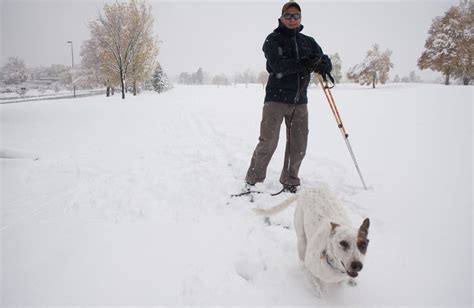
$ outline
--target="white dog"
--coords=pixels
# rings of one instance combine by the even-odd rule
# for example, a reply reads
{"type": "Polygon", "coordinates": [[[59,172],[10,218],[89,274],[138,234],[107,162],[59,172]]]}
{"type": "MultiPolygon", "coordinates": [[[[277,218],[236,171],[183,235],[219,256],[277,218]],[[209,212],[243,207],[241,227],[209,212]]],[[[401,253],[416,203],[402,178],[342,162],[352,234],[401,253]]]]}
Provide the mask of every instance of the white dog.
{"type": "Polygon", "coordinates": [[[311,279],[320,294],[324,289],[324,285],[346,281],[355,286],[354,279],[363,268],[363,262],[369,241],[367,237],[370,222],[367,217],[359,228],[352,227],[343,207],[329,190],[325,188],[316,189],[306,190],[292,197],[275,207],[267,209],[254,209],[257,213],[267,216],[277,213],[287,208],[292,202],[297,201],[294,217],[294,225],[297,237],[297,247],[299,258],[303,261],[306,268],[310,273],[311,279]]]}

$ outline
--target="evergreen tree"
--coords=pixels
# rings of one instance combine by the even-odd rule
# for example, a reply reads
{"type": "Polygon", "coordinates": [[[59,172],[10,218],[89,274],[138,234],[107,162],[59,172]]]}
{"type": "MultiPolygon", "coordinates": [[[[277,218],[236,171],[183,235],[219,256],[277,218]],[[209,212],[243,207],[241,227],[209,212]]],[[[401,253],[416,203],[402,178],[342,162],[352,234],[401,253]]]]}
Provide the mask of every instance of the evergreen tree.
{"type": "Polygon", "coordinates": [[[195,74],[193,79],[194,79],[195,84],[201,85],[204,84],[204,74],[202,68],[199,68],[197,72],[195,74]]]}
{"type": "Polygon", "coordinates": [[[156,92],[160,93],[165,91],[169,89],[169,81],[166,74],[163,71],[160,65],[161,64],[157,64],[155,68],[154,72],[152,76],[152,82],[153,88],[156,92]]]}

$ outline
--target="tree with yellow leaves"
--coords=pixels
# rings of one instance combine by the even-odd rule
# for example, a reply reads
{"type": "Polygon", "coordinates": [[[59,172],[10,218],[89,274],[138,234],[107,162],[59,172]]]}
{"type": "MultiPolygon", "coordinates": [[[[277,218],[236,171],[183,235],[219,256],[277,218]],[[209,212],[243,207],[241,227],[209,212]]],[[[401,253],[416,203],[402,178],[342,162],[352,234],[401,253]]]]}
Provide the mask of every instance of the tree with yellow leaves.
{"type": "Polygon", "coordinates": [[[106,75],[110,76],[109,80],[113,81],[118,78],[122,93],[122,98],[125,99],[125,91],[129,80],[134,88],[134,94],[136,94],[137,83],[149,79],[158,50],[156,46],[156,41],[153,35],[153,17],[151,13],[151,7],[147,5],[144,1],[131,0],[127,3],[116,2],[112,4],[106,4],[96,20],[90,23],[90,27],[92,38],[95,42],[98,49],[98,58],[100,62],[101,72],[106,75]]]}
{"type": "Polygon", "coordinates": [[[428,33],[429,35],[425,43],[425,49],[418,61],[418,67],[421,69],[429,69],[441,72],[445,77],[445,84],[450,85],[450,77],[461,78],[464,85],[468,85],[473,78],[474,36],[473,29],[474,7],[473,2],[465,0],[458,5],[451,7],[443,16],[439,16],[434,19],[428,33]]]}

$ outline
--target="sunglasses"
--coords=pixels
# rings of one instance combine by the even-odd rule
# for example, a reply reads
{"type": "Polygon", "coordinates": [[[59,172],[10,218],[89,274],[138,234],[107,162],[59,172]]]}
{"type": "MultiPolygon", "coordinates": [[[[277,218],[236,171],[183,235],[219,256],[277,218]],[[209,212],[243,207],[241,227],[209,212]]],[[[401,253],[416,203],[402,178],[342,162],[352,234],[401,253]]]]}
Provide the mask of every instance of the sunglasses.
{"type": "Polygon", "coordinates": [[[283,16],[283,17],[285,20],[289,20],[293,19],[296,20],[300,20],[301,16],[301,14],[299,13],[294,14],[286,13],[283,16]]]}

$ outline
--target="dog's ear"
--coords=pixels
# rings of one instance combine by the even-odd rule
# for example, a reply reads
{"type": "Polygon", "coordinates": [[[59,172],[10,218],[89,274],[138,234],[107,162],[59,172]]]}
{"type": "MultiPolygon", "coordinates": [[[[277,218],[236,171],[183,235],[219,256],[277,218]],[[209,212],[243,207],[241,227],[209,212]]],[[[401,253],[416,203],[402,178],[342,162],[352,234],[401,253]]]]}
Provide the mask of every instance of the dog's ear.
{"type": "Polygon", "coordinates": [[[368,230],[370,225],[370,221],[369,218],[365,218],[363,222],[359,229],[359,235],[358,233],[359,238],[361,238],[366,239],[368,235],[368,230]]]}
{"type": "Polygon", "coordinates": [[[339,224],[332,222],[330,222],[331,226],[331,236],[335,234],[335,231],[336,227],[340,226],[339,224]]]}

